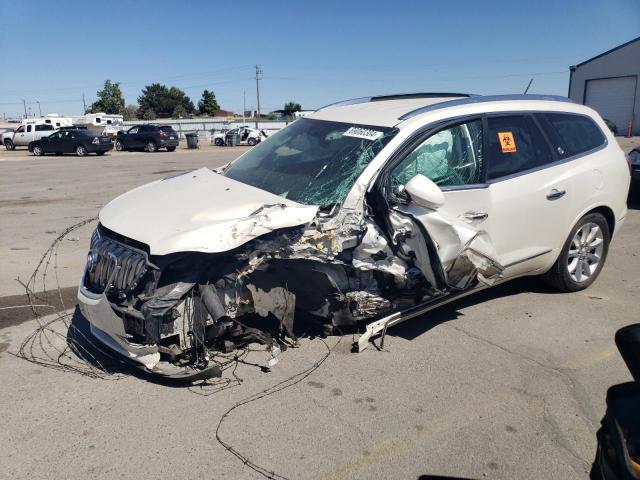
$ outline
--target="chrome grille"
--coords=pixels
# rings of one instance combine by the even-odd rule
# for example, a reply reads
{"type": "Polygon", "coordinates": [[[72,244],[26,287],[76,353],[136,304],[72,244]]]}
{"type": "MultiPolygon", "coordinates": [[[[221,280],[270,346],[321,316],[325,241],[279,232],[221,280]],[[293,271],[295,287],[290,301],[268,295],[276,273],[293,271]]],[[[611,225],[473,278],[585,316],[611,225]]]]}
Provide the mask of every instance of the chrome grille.
{"type": "Polygon", "coordinates": [[[102,235],[97,229],[92,237],[90,250],[87,257],[86,276],[87,287],[97,293],[107,292],[114,288],[119,293],[129,293],[135,289],[147,270],[147,263],[145,254],[128,246],[102,235]]]}

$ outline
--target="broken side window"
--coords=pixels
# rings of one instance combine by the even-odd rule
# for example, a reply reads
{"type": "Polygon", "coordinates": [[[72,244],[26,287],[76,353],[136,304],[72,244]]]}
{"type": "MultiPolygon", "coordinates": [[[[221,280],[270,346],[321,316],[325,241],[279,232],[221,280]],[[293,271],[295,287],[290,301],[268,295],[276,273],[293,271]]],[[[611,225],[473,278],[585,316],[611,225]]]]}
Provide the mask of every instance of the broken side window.
{"type": "Polygon", "coordinates": [[[364,169],[397,132],[394,128],[359,125],[302,118],[260,143],[232,164],[225,172],[225,176],[281,196],[303,204],[327,206],[342,202],[360,174],[364,169]]]}
{"type": "Polygon", "coordinates": [[[481,183],[483,178],[482,123],[480,119],[454,126],[440,131],[426,139],[397,166],[393,170],[390,176],[394,193],[398,193],[407,182],[417,174],[422,174],[440,186],[457,186],[481,183]]]}

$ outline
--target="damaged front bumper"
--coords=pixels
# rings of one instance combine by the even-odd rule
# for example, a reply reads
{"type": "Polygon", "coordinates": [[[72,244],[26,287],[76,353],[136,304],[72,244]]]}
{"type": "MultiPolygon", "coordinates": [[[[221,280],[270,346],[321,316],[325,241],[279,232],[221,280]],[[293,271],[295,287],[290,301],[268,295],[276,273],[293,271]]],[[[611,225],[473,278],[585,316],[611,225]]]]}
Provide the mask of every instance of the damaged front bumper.
{"type": "Polygon", "coordinates": [[[180,366],[161,360],[159,345],[149,345],[139,344],[129,341],[122,318],[116,315],[107,297],[104,293],[97,294],[90,291],[81,284],[78,291],[79,308],[82,313],[89,323],[92,335],[103,344],[131,364],[149,373],[169,379],[177,380],[192,381],[221,376],[221,370],[219,366],[214,364],[201,368],[194,368],[190,365],[180,366]]]}

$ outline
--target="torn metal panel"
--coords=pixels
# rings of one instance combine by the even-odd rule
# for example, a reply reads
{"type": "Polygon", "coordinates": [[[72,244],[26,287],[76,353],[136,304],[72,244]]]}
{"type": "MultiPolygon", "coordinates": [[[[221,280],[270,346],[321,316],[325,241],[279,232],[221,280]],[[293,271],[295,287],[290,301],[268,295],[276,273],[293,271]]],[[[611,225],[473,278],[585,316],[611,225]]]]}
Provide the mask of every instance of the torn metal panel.
{"type": "Polygon", "coordinates": [[[378,227],[372,223],[368,223],[366,232],[358,246],[354,249],[353,256],[353,267],[364,270],[379,270],[391,274],[400,282],[404,282],[406,272],[408,268],[407,263],[395,255],[389,246],[385,237],[378,227]]]}
{"type": "Polygon", "coordinates": [[[276,287],[269,290],[263,290],[251,284],[246,287],[251,293],[253,301],[253,307],[256,313],[262,317],[266,317],[271,313],[277,318],[290,336],[295,339],[293,324],[296,296],[284,287],[276,287]]]}
{"type": "Polygon", "coordinates": [[[447,217],[438,211],[426,209],[412,205],[403,205],[399,210],[415,219],[422,224],[432,239],[437,249],[437,256],[447,276],[448,285],[457,289],[466,289],[476,278],[487,285],[491,285],[501,278],[504,268],[497,260],[493,245],[487,232],[461,220],[447,217]]]}

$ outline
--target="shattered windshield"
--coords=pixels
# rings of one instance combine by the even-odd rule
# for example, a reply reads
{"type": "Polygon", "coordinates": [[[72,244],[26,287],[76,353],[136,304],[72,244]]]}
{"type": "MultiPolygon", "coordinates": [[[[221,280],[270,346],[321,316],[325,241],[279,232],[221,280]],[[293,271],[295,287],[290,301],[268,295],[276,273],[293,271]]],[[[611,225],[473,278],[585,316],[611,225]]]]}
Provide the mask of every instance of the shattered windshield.
{"type": "Polygon", "coordinates": [[[256,146],[229,166],[224,175],[236,180],[303,204],[327,206],[342,202],[358,177],[369,163],[391,139],[397,133],[396,129],[301,118],[256,146]]]}

